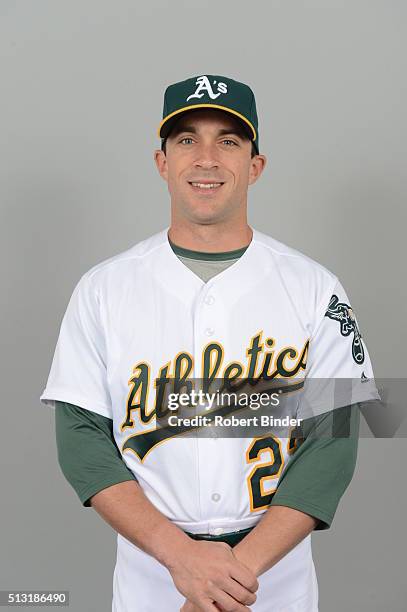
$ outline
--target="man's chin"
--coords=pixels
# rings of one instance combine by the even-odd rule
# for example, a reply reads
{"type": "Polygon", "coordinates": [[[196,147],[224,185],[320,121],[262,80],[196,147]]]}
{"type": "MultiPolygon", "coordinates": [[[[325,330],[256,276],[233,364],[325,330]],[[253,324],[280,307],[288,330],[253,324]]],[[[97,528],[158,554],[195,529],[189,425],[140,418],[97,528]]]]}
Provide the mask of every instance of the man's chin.
{"type": "Polygon", "coordinates": [[[188,203],[182,212],[182,216],[188,217],[191,221],[195,221],[199,223],[215,223],[216,221],[224,219],[227,213],[224,206],[219,206],[219,203],[202,202],[194,203],[188,203]]]}
{"type": "Polygon", "coordinates": [[[223,217],[218,214],[190,214],[189,217],[189,221],[196,224],[203,225],[214,225],[222,221],[223,217]]]}

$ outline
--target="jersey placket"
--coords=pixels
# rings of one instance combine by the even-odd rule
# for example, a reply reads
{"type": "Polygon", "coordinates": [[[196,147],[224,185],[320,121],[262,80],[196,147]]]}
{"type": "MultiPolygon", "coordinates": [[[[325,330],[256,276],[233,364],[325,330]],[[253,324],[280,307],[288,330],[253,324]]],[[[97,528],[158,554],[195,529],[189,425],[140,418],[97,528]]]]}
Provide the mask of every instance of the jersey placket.
{"type": "MultiPolygon", "coordinates": [[[[201,520],[208,523],[207,532],[216,535],[221,535],[220,527],[212,526],[211,519],[223,517],[222,504],[224,493],[222,489],[219,474],[221,459],[219,455],[221,447],[216,441],[216,432],[206,427],[197,433],[197,465],[199,477],[200,506],[202,515],[201,520]]],[[[195,366],[194,371],[197,390],[202,387],[203,363],[203,350],[212,342],[222,343],[222,338],[225,333],[225,326],[226,322],[222,316],[223,309],[216,288],[218,282],[215,276],[203,286],[196,301],[194,311],[194,358],[195,366]]],[[[203,405],[199,412],[206,414],[205,408],[203,405]]]]}

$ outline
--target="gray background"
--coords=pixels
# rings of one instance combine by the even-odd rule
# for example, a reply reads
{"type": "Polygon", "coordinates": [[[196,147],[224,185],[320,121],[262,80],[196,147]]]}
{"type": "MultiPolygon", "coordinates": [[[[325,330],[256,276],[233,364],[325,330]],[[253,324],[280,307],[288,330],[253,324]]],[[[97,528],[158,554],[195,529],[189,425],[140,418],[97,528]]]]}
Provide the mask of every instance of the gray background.
{"type": "MultiPolygon", "coordinates": [[[[250,83],[256,94],[260,123],[260,147],[269,160],[264,175],[249,191],[250,224],[316,259],[337,274],[351,298],[378,377],[404,377],[406,373],[405,277],[406,109],[406,5],[404,1],[260,1],[251,5],[240,0],[215,2],[99,0],[0,0],[0,132],[2,407],[0,454],[2,487],[1,506],[0,589],[70,589],[72,612],[109,611],[115,552],[115,534],[92,509],[83,509],[56,463],[53,412],[39,404],[66,304],[78,279],[91,266],[165,227],[169,220],[169,196],[153,162],[164,89],[170,82],[205,73],[224,74],[250,83]]],[[[406,595],[404,531],[405,511],[405,440],[361,440],[357,471],[330,531],[314,535],[314,553],[320,584],[321,612],[403,610],[406,595]]]]}

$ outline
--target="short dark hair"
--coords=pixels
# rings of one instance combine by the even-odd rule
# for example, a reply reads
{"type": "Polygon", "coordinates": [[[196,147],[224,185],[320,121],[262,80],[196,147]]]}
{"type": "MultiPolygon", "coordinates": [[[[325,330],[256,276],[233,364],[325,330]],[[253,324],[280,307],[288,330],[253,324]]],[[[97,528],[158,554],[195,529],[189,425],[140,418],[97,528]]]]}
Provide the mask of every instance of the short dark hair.
{"type": "MultiPolygon", "coordinates": [[[[177,121],[166,136],[166,137],[162,139],[161,144],[161,149],[166,155],[166,141],[172,134],[176,135],[182,130],[178,128],[178,121],[177,121]]],[[[241,124],[237,121],[235,121],[235,125],[234,130],[239,136],[243,140],[250,140],[248,133],[241,124]]],[[[251,140],[251,159],[257,155],[257,151],[253,142],[251,140]]]]}

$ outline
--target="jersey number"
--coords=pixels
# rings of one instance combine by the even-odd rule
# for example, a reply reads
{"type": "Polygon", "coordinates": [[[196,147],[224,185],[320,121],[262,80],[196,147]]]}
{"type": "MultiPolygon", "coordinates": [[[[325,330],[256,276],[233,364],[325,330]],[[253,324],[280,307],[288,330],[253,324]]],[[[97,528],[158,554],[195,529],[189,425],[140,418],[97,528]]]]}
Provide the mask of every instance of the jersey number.
{"type": "Polygon", "coordinates": [[[265,453],[269,454],[269,459],[255,466],[250,473],[247,479],[247,483],[249,492],[251,512],[255,511],[268,507],[276,490],[276,487],[271,490],[264,491],[264,484],[267,480],[274,479],[278,479],[283,468],[284,460],[279,439],[269,435],[253,439],[246,452],[246,457],[247,463],[252,463],[259,460],[260,454],[265,453]]]}

